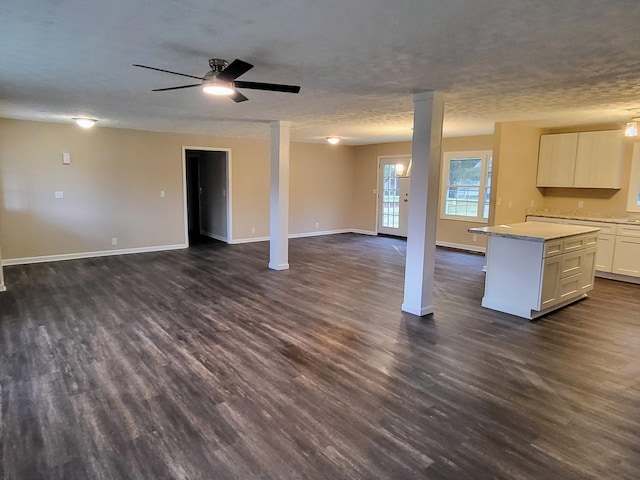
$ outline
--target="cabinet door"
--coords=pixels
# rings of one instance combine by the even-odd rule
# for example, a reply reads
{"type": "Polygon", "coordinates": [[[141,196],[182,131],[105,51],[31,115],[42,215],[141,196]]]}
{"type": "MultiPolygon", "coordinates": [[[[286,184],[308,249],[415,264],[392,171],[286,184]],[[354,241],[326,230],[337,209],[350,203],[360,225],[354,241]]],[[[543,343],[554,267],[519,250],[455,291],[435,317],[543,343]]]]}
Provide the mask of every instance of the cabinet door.
{"type": "Polygon", "coordinates": [[[558,285],[559,285],[562,256],[556,256],[552,257],[546,258],[543,261],[543,269],[540,300],[539,310],[549,307],[558,301],[559,290],[558,285]]]}
{"type": "Polygon", "coordinates": [[[600,234],[598,237],[598,243],[596,257],[595,270],[603,272],[611,272],[612,270],[615,242],[615,235],[609,234],[600,234]]]}
{"type": "Polygon", "coordinates": [[[597,251],[597,247],[592,247],[584,250],[582,261],[582,273],[580,277],[580,283],[579,288],[582,293],[585,293],[593,289],[597,251]]]}
{"type": "Polygon", "coordinates": [[[574,187],[606,188],[621,188],[623,132],[619,130],[606,131],[584,132],[579,133],[575,166],[574,187]]]}
{"type": "Polygon", "coordinates": [[[564,134],[558,134],[542,135],[540,139],[540,147],[538,167],[537,186],[542,187],[572,187],[574,182],[575,163],[577,150],[578,138],[578,133],[568,133],[564,134]]]}
{"type": "Polygon", "coordinates": [[[617,236],[616,241],[613,262],[613,267],[612,272],[618,274],[640,277],[640,237],[629,237],[617,236]]]}

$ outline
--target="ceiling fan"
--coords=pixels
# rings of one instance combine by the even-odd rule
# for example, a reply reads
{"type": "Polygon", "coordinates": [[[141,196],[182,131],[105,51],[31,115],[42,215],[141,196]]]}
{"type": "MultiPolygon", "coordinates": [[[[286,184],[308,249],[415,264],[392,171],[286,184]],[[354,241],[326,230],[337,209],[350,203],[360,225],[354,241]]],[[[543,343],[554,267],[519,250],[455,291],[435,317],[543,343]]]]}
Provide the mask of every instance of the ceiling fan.
{"type": "Polygon", "coordinates": [[[236,102],[242,102],[249,99],[236,89],[241,88],[291,93],[299,93],[300,86],[278,84],[257,82],[239,81],[235,79],[252,69],[253,65],[238,59],[230,63],[223,59],[209,59],[210,70],[204,76],[200,77],[162,69],[138,64],[132,64],[134,66],[200,80],[200,83],[151,90],[154,91],[165,91],[197,87],[202,86],[204,92],[209,94],[218,95],[226,95],[236,102]]]}

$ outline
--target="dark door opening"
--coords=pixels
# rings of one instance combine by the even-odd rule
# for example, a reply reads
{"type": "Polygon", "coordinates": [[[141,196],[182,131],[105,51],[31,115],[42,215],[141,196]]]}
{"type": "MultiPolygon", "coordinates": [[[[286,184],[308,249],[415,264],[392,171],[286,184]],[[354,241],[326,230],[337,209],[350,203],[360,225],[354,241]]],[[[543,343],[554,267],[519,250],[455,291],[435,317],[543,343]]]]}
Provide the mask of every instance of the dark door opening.
{"type": "Polygon", "coordinates": [[[230,229],[228,199],[229,174],[228,169],[228,151],[185,150],[186,197],[188,241],[190,246],[196,244],[216,240],[226,242],[230,242],[230,229]]]}

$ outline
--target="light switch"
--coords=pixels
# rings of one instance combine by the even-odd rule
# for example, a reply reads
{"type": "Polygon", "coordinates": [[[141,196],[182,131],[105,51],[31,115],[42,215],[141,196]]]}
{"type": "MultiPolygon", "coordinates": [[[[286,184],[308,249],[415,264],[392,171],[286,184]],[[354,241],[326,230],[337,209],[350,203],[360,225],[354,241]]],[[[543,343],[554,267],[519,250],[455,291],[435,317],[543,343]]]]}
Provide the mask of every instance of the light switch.
{"type": "Polygon", "coordinates": [[[64,194],[63,191],[56,191],[55,194],[55,198],[58,199],[62,199],[64,198],[64,194]]]}
{"type": "Polygon", "coordinates": [[[63,164],[66,165],[67,165],[71,164],[70,153],[68,152],[63,152],[62,155],[63,164]]]}
{"type": "Polygon", "coordinates": [[[165,191],[161,191],[160,194],[160,196],[164,198],[165,196],[165,191]]]}

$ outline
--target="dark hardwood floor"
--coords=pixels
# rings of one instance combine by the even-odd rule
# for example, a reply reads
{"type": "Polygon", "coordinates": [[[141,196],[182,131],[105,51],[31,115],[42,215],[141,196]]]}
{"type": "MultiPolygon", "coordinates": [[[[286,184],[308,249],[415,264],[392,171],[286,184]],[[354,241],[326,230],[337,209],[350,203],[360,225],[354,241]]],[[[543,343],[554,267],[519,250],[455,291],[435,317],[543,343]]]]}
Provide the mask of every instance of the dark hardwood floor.
{"type": "Polygon", "coordinates": [[[268,270],[268,243],[226,246],[212,241],[188,250],[5,267],[7,292],[0,295],[0,478],[14,479],[638,479],[640,474],[640,286],[598,279],[590,298],[533,322],[481,308],[483,256],[439,249],[436,262],[435,315],[421,319],[401,312],[405,241],[346,234],[290,241],[290,271],[268,270]]]}

